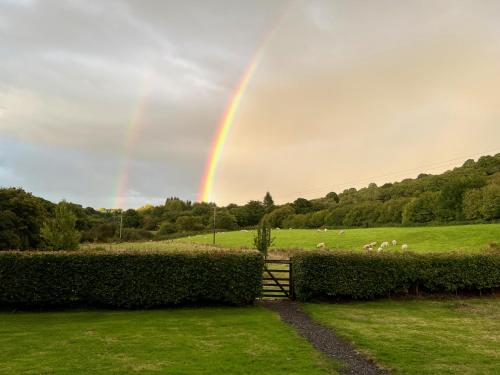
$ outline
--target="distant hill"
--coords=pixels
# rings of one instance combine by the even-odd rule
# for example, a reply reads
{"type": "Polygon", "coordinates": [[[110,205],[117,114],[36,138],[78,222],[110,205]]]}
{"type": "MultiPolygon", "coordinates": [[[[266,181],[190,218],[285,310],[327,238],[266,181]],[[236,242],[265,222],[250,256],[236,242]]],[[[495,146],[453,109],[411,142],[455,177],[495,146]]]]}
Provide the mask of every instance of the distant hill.
{"type": "MultiPolygon", "coordinates": [[[[252,201],[240,206],[233,204],[216,209],[215,227],[220,230],[232,230],[255,226],[264,218],[272,227],[297,228],[400,226],[483,222],[500,221],[500,153],[493,156],[483,156],[476,161],[469,159],[462,166],[438,175],[421,174],[416,178],[377,186],[373,183],[359,190],[352,188],[339,193],[332,192],[321,198],[310,200],[298,197],[294,202],[282,205],[275,205],[271,196],[268,192],[262,201],[252,201]]],[[[175,198],[167,198],[163,205],[156,206],[148,205],[136,210],[96,209],[72,203],[68,204],[76,218],[76,229],[81,232],[82,241],[104,241],[165,239],[213,229],[214,204],[185,201],[175,198]]],[[[53,218],[55,204],[32,195],[19,188],[0,188],[0,249],[44,248],[45,244],[39,230],[47,220],[53,218]]]]}

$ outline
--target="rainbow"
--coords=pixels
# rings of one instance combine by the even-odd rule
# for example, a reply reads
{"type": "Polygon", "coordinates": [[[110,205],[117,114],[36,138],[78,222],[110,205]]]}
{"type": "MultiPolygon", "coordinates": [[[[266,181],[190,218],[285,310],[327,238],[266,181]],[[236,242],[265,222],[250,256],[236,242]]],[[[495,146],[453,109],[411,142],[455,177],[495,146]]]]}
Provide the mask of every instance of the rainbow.
{"type": "Polygon", "coordinates": [[[264,38],[249,64],[248,64],[231,96],[219,121],[215,135],[213,138],[203,175],[200,185],[198,195],[198,201],[203,202],[210,202],[214,200],[213,191],[214,181],[218,165],[221,159],[224,148],[231,130],[234,125],[237,113],[250,82],[256,71],[266,48],[282,21],[290,10],[292,2],[291,1],[278,18],[273,27],[264,38]]]}
{"type": "Polygon", "coordinates": [[[251,79],[257,68],[260,59],[260,55],[256,55],[245,71],[236,88],[233,95],[229,101],[219,123],[217,130],[212,142],[208,159],[206,163],[205,170],[200,187],[198,197],[198,201],[206,202],[210,202],[212,198],[213,183],[217,167],[221,158],[225,144],[231,129],[234,123],[235,116],[251,79]]]}
{"type": "Polygon", "coordinates": [[[148,71],[145,75],[140,96],[139,97],[138,103],[128,124],[125,133],[126,134],[123,149],[122,163],[119,169],[119,174],[117,180],[117,184],[111,207],[123,209],[126,203],[126,197],[128,194],[129,190],[131,163],[131,158],[133,150],[140,139],[141,130],[145,124],[143,120],[148,96],[151,89],[152,79],[152,73],[148,71]]]}

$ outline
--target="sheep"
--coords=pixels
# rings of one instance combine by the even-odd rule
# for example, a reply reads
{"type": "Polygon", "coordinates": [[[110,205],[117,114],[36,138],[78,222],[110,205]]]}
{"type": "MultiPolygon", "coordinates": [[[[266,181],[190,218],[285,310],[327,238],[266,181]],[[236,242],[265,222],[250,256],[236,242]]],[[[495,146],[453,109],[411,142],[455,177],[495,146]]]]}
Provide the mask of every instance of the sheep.
{"type": "Polygon", "coordinates": [[[378,243],[375,241],[373,243],[372,241],[369,245],[373,247],[374,246],[378,243]]]}
{"type": "Polygon", "coordinates": [[[280,227],[276,227],[276,230],[281,230],[281,228],[280,227]]]}
{"type": "Polygon", "coordinates": [[[384,248],[388,246],[390,244],[386,241],[385,241],[381,243],[381,247],[384,248]]]}
{"type": "Polygon", "coordinates": [[[404,251],[408,250],[408,245],[407,244],[403,244],[401,247],[401,250],[404,251]]]}
{"type": "Polygon", "coordinates": [[[321,229],[317,229],[317,232],[322,232],[321,229]]]}
{"type": "Polygon", "coordinates": [[[328,231],[328,229],[326,228],[324,228],[324,232],[328,231]]]}
{"type": "Polygon", "coordinates": [[[395,246],[397,245],[397,241],[396,240],[392,240],[392,245],[395,246]]]}
{"type": "Polygon", "coordinates": [[[248,232],[248,230],[241,230],[241,232],[248,232]]]}
{"type": "Polygon", "coordinates": [[[292,230],[294,228],[290,227],[289,226],[289,230],[292,230]]]}
{"type": "Polygon", "coordinates": [[[316,248],[325,248],[325,243],[321,242],[323,243],[318,243],[316,246],[316,248]]]}
{"type": "Polygon", "coordinates": [[[345,232],[345,230],[340,230],[339,233],[339,235],[343,235],[345,232]]]}
{"type": "Polygon", "coordinates": [[[377,253],[379,253],[383,252],[384,248],[385,247],[379,247],[377,251],[377,253]]]}
{"type": "Polygon", "coordinates": [[[371,246],[369,245],[371,244],[366,244],[363,246],[363,250],[367,251],[371,246]]]}

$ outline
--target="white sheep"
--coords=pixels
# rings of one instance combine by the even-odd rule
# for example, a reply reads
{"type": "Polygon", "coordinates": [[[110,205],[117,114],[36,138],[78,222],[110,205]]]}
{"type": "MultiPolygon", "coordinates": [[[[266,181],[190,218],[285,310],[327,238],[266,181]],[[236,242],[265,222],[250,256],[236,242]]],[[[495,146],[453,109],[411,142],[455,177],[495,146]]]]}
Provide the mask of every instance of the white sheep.
{"type": "Polygon", "coordinates": [[[363,250],[367,251],[371,246],[369,245],[371,244],[366,244],[363,246],[363,250]]]}
{"type": "Polygon", "coordinates": [[[323,243],[318,243],[316,246],[316,248],[325,248],[325,243],[321,242],[323,243]]]}
{"type": "Polygon", "coordinates": [[[402,252],[403,251],[407,251],[408,249],[408,245],[407,244],[403,244],[401,247],[402,252]]]}
{"type": "Polygon", "coordinates": [[[377,253],[379,253],[383,252],[384,248],[383,247],[379,247],[377,250],[377,253]]]}
{"type": "Polygon", "coordinates": [[[390,244],[386,241],[385,241],[381,243],[381,247],[384,248],[388,246],[390,244]]]}
{"type": "Polygon", "coordinates": [[[340,230],[339,233],[339,235],[343,235],[345,232],[345,230],[340,230]]]}
{"type": "Polygon", "coordinates": [[[241,230],[241,232],[248,232],[248,230],[241,230]]]}
{"type": "Polygon", "coordinates": [[[322,232],[321,229],[317,229],[317,232],[322,232]]]}
{"type": "Polygon", "coordinates": [[[374,242],[372,242],[368,245],[372,246],[375,246],[377,243],[375,240],[374,242]]]}
{"type": "Polygon", "coordinates": [[[276,227],[276,230],[281,230],[281,228],[280,227],[276,227]]]}
{"type": "Polygon", "coordinates": [[[395,246],[397,245],[397,241],[396,240],[392,240],[392,245],[395,246]]]}
{"type": "Polygon", "coordinates": [[[324,232],[328,231],[328,229],[326,228],[324,228],[324,232]]]}
{"type": "Polygon", "coordinates": [[[289,230],[292,230],[294,228],[290,227],[289,226],[289,230]]]}

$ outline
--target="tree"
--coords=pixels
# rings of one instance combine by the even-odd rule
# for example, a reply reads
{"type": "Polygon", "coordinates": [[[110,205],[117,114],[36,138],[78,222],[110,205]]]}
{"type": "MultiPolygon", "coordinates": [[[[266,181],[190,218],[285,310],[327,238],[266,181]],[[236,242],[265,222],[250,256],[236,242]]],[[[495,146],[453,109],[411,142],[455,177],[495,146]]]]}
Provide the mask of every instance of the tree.
{"type": "Polygon", "coordinates": [[[275,207],[273,199],[270,193],[268,192],[267,191],[263,200],[263,205],[267,213],[271,212],[274,208],[275,207]]]}
{"type": "Polygon", "coordinates": [[[339,198],[336,192],[331,192],[326,195],[326,198],[332,200],[336,203],[339,203],[339,198]]]}
{"type": "Polygon", "coordinates": [[[296,213],[299,214],[305,214],[311,212],[313,208],[313,206],[311,202],[304,198],[297,198],[292,204],[293,208],[294,208],[296,213]]]}
{"type": "Polygon", "coordinates": [[[265,213],[265,209],[262,203],[258,201],[250,201],[242,207],[235,208],[230,211],[236,217],[238,225],[241,227],[253,226],[258,224],[264,215],[265,213]]]}
{"type": "MultiPolygon", "coordinates": [[[[217,212],[216,210],[215,221],[215,229],[233,230],[238,228],[236,217],[224,210],[218,210],[217,212]]],[[[213,215],[212,215],[209,220],[208,228],[213,228],[213,215]]]]}
{"type": "Polygon", "coordinates": [[[271,228],[268,223],[264,220],[262,220],[257,229],[256,233],[254,237],[254,244],[255,248],[261,252],[266,258],[267,256],[269,247],[273,244],[275,238],[271,238],[271,228]]]}
{"type": "Polygon", "coordinates": [[[463,201],[463,205],[464,215],[467,220],[472,220],[481,219],[482,215],[483,198],[483,194],[482,189],[473,189],[468,191],[464,194],[463,201]]]}
{"type": "Polygon", "coordinates": [[[123,226],[127,228],[137,228],[141,226],[143,222],[143,219],[140,214],[136,210],[132,209],[127,209],[123,214],[123,226]]]}
{"type": "Polygon", "coordinates": [[[482,189],[483,197],[482,213],[483,217],[487,220],[492,220],[500,218],[500,185],[488,185],[482,189]]]}
{"type": "Polygon", "coordinates": [[[35,249],[41,245],[40,229],[47,214],[43,201],[37,198],[21,189],[15,188],[7,188],[5,189],[0,189],[0,250],[35,249]]]}
{"type": "Polygon", "coordinates": [[[176,226],[179,231],[197,231],[205,229],[201,219],[202,218],[191,216],[181,216],[177,218],[176,222],[176,226]]]}
{"type": "Polygon", "coordinates": [[[289,216],[294,214],[295,212],[293,208],[289,205],[285,205],[272,211],[265,216],[265,219],[271,227],[275,228],[278,227],[283,227],[283,221],[289,216]]]}
{"type": "Polygon", "coordinates": [[[41,231],[42,236],[46,242],[47,246],[51,249],[56,250],[73,250],[78,248],[80,237],[80,233],[75,229],[77,217],[73,213],[68,203],[64,201],[62,201],[55,207],[54,218],[46,221],[41,231]]]}
{"type": "Polygon", "coordinates": [[[170,234],[175,233],[177,229],[175,224],[167,221],[162,223],[161,224],[159,228],[159,232],[157,232],[161,235],[166,235],[170,234]]]}
{"type": "Polygon", "coordinates": [[[440,196],[439,192],[425,192],[418,197],[409,202],[404,208],[402,217],[403,219],[403,224],[426,223],[436,220],[436,212],[439,206],[439,200],[440,196]]]}

